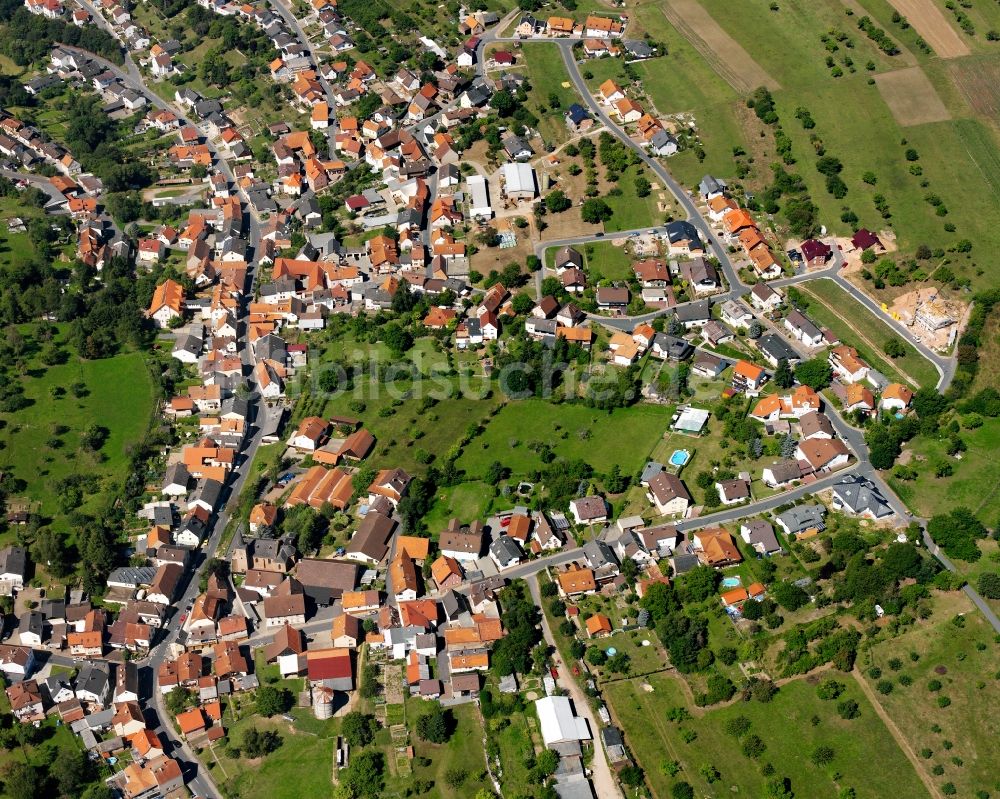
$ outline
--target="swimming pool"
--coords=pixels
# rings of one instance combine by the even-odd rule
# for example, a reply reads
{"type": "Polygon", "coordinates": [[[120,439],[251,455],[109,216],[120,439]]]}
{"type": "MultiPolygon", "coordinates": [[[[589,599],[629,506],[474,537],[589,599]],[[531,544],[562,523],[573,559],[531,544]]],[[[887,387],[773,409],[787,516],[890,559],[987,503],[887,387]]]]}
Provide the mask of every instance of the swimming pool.
{"type": "Polygon", "coordinates": [[[686,450],[675,450],[669,459],[671,465],[680,467],[685,465],[688,461],[690,457],[690,453],[686,450]]]}
{"type": "Polygon", "coordinates": [[[721,586],[724,588],[735,588],[741,586],[741,578],[737,576],[733,577],[724,577],[721,582],[721,586]]]}
{"type": "Polygon", "coordinates": [[[617,655],[617,649],[614,647],[608,647],[606,650],[606,655],[610,657],[615,655],[616,653],[617,655]]]}

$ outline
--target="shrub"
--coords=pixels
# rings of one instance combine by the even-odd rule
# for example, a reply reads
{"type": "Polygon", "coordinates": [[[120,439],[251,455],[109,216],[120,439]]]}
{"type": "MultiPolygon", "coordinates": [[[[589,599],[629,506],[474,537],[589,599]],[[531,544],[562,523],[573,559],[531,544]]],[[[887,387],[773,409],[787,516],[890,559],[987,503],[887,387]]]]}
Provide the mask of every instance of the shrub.
{"type": "Polygon", "coordinates": [[[765,743],[758,735],[751,733],[743,740],[742,751],[745,756],[752,759],[758,758],[766,751],[767,747],[765,743]]]}
{"type": "Polygon", "coordinates": [[[828,746],[821,745],[814,749],[810,756],[811,761],[818,766],[823,766],[829,764],[834,758],[834,750],[828,746]]]}

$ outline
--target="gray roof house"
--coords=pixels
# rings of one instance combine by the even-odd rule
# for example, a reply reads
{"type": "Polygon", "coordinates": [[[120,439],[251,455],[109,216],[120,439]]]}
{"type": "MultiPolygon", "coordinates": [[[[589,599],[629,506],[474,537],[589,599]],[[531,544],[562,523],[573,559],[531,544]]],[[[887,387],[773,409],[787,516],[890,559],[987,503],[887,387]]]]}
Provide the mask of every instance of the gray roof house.
{"type": "Polygon", "coordinates": [[[893,515],[894,511],[876,485],[866,478],[859,476],[848,476],[833,486],[833,499],[832,504],[835,509],[870,519],[880,519],[893,515]]]}
{"type": "Polygon", "coordinates": [[[761,555],[769,555],[781,551],[781,546],[770,523],[762,519],[755,519],[741,523],[740,531],[743,540],[751,546],[761,555]]]}
{"type": "Polygon", "coordinates": [[[509,536],[504,535],[499,537],[492,542],[489,549],[491,558],[496,564],[498,568],[503,569],[519,563],[523,555],[521,548],[517,541],[509,536]]]}
{"type": "Polygon", "coordinates": [[[824,518],[826,509],[821,505],[815,504],[794,507],[778,515],[775,519],[778,525],[788,536],[796,535],[813,528],[819,531],[825,530],[824,518]]]}

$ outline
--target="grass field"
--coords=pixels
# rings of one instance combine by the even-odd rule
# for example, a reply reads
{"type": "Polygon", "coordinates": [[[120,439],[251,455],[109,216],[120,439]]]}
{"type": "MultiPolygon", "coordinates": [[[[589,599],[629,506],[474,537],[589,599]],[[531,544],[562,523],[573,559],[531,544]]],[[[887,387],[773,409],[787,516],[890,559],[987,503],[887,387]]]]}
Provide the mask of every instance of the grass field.
{"type": "Polygon", "coordinates": [[[641,165],[629,167],[622,173],[617,184],[622,193],[618,196],[607,194],[602,197],[613,210],[613,215],[604,225],[605,231],[614,232],[650,226],[657,223],[661,218],[657,204],[659,195],[665,191],[661,184],[647,167],[641,165]],[[636,193],[634,185],[636,179],[641,176],[646,178],[653,186],[651,193],[645,197],[639,197],[636,193]]]}
{"type": "Polygon", "coordinates": [[[457,463],[471,478],[484,475],[491,462],[499,461],[511,469],[514,475],[523,475],[544,467],[537,451],[528,448],[533,442],[548,443],[561,458],[586,460],[599,472],[606,472],[616,463],[624,473],[631,474],[641,468],[648,454],[660,439],[670,420],[670,409],[659,406],[640,405],[608,412],[570,404],[555,405],[542,400],[529,400],[509,402],[489,423],[484,433],[468,444],[457,463]]]}
{"type": "Polygon", "coordinates": [[[893,488],[914,511],[925,517],[948,511],[957,506],[966,506],[988,525],[995,525],[1000,516],[1000,465],[995,455],[1000,449],[1000,420],[987,418],[979,429],[963,430],[959,433],[968,446],[960,461],[946,454],[946,441],[923,435],[918,436],[906,445],[904,452],[913,452],[908,465],[918,471],[918,477],[912,481],[902,481],[890,476],[889,480],[893,488]],[[954,471],[951,477],[938,478],[934,476],[935,465],[940,462],[950,463],[954,471]]]}
{"type": "Polygon", "coordinates": [[[913,379],[919,387],[933,387],[938,383],[939,376],[932,363],[921,355],[903,336],[895,331],[852,298],[834,282],[825,279],[810,282],[799,288],[810,295],[811,302],[808,312],[819,324],[829,327],[844,341],[857,348],[862,357],[871,358],[870,364],[888,376],[904,373],[913,379]],[[906,354],[898,359],[890,359],[881,349],[889,338],[895,338],[903,343],[906,354]],[[877,350],[862,340],[860,334],[877,346],[877,350]]]}
{"type": "Polygon", "coordinates": [[[597,242],[585,246],[582,252],[585,257],[586,269],[589,276],[589,282],[593,284],[603,279],[614,280],[625,280],[633,278],[632,259],[626,250],[609,242],[597,242]]]}
{"type": "Polygon", "coordinates": [[[340,394],[327,399],[323,414],[358,415],[350,406],[358,398],[365,402],[365,426],[377,437],[376,445],[368,461],[378,468],[401,467],[413,474],[422,474],[427,468],[417,460],[418,450],[423,450],[441,459],[462,437],[470,424],[480,422],[488,413],[493,401],[463,398],[443,399],[428,411],[421,411],[419,399],[401,399],[399,406],[384,385],[368,383],[359,391],[340,394]]]}
{"type": "Polygon", "coordinates": [[[926,797],[927,792],[904,755],[852,679],[842,676],[848,687],[844,695],[856,700],[862,709],[860,717],[846,722],[836,714],[835,703],[819,700],[814,687],[801,680],[784,685],[769,705],[741,702],[694,717],[677,725],[664,718],[669,707],[688,706],[678,678],[662,673],[649,678],[651,693],[642,689],[640,680],[624,681],[605,686],[604,695],[618,723],[626,732],[626,742],[646,772],[656,797],[669,798],[672,784],[682,779],[694,786],[697,796],[763,796],[767,779],[760,774],[759,764],[774,763],[776,777],[788,777],[793,794],[814,799],[836,799],[840,787],[853,786],[859,799],[882,799],[887,796],[926,797]],[[725,722],[737,716],[745,716],[768,748],[756,763],[742,755],[738,741],[724,732],[725,722]],[[833,762],[825,768],[812,765],[808,755],[820,744],[834,749],[833,762]],[[713,765],[722,776],[710,786],[699,771],[705,765],[713,765]],[[677,760],[683,769],[675,779],[667,776],[661,765],[677,760]],[[683,742],[678,728],[690,729],[697,737],[690,743],[683,742]],[[821,720],[814,726],[809,720],[815,715],[821,720]],[[833,771],[840,775],[835,782],[831,777],[833,771]]]}
{"type": "Polygon", "coordinates": [[[444,530],[451,519],[456,518],[463,523],[468,523],[474,520],[483,518],[493,488],[480,482],[474,481],[440,489],[431,510],[425,518],[426,525],[432,533],[438,533],[444,530]]]}
{"type": "Polygon", "coordinates": [[[424,699],[410,699],[407,706],[407,724],[411,732],[411,741],[414,745],[415,755],[413,774],[415,779],[431,783],[433,787],[424,796],[446,799],[460,799],[474,795],[482,788],[490,787],[487,780],[479,779],[485,772],[485,760],[482,723],[477,704],[467,704],[450,708],[456,724],[453,735],[446,744],[436,745],[421,740],[413,733],[417,718],[424,713],[424,699]],[[461,769],[468,775],[460,785],[452,787],[446,777],[451,769],[461,769]],[[417,758],[429,758],[432,762],[427,766],[420,765],[417,758]]]}
{"type": "Polygon", "coordinates": [[[226,786],[227,793],[247,799],[301,799],[301,797],[329,795],[332,787],[331,777],[334,739],[328,735],[319,736],[314,733],[298,732],[291,724],[277,718],[265,718],[252,713],[227,728],[227,739],[238,746],[245,730],[253,728],[277,730],[282,738],[282,744],[276,751],[259,760],[235,759],[228,757],[225,746],[216,746],[214,751],[219,762],[212,771],[213,779],[218,783],[226,786]],[[308,769],[302,766],[308,762],[308,769]]]}
{"type": "Polygon", "coordinates": [[[580,100],[570,81],[558,47],[545,43],[526,43],[521,45],[521,62],[526,66],[528,79],[531,86],[527,106],[539,119],[539,130],[546,142],[558,144],[570,138],[563,116],[569,105],[580,100]],[[549,103],[552,97],[558,98],[559,106],[553,109],[549,103]]]}
{"type": "MultiPolygon", "coordinates": [[[[937,624],[919,627],[897,638],[876,643],[859,663],[866,669],[871,664],[882,670],[881,679],[891,679],[895,686],[889,695],[879,695],[878,699],[916,753],[927,748],[932,753],[926,760],[928,772],[940,764],[945,772],[932,778],[940,786],[949,782],[958,788],[957,796],[976,796],[978,791],[994,792],[1000,770],[1000,749],[994,745],[1000,732],[1000,686],[996,671],[1000,647],[987,620],[962,596],[963,626],[958,628],[950,619],[941,619],[937,624]],[[907,674],[914,682],[908,687],[898,684],[898,676],[907,674]],[[888,663],[895,657],[903,662],[902,670],[894,671],[888,663]],[[937,692],[928,689],[931,680],[938,680],[942,686],[937,692]],[[937,702],[941,695],[951,703],[942,709],[937,702]],[[919,653],[919,661],[910,661],[909,652],[919,653]],[[936,723],[940,732],[931,730],[936,723]]],[[[865,679],[874,687],[877,681],[866,672],[865,679]]]]}
{"type": "MultiPolygon", "coordinates": [[[[33,401],[32,405],[14,414],[0,414],[0,468],[27,482],[26,496],[41,503],[41,512],[57,516],[59,511],[54,485],[57,480],[78,473],[99,475],[108,491],[123,479],[127,461],[126,448],[141,437],[148,423],[154,395],[151,377],[141,353],[129,353],[107,359],[90,361],[72,358],[66,364],[47,367],[32,363],[23,379],[26,397],[33,401]],[[92,423],[108,428],[108,437],[98,457],[79,448],[81,432],[92,423]],[[85,395],[77,399],[69,389],[77,381],[85,385],[85,395]],[[57,435],[55,425],[65,426],[69,430],[57,435]],[[66,391],[60,397],[53,396],[53,389],[66,391]]],[[[99,494],[82,506],[84,511],[95,509],[99,494]]]]}

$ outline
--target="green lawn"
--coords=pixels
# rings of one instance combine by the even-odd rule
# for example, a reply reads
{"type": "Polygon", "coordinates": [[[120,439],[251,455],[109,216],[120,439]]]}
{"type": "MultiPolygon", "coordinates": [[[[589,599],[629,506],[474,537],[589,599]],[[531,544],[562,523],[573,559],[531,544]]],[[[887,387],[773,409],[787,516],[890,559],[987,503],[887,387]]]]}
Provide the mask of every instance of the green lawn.
{"type": "MultiPolygon", "coordinates": [[[[818,323],[833,330],[844,342],[856,347],[861,355],[874,367],[890,377],[902,378],[902,372],[915,380],[919,387],[934,387],[940,377],[933,364],[919,353],[906,338],[879,319],[832,281],[824,279],[810,282],[798,288],[812,296],[808,314],[818,323]],[[894,338],[903,343],[906,354],[898,359],[890,359],[882,349],[889,338],[894,338]],[[861,340],[855,330],[861,333],[878,347],[877,351],[861,340]]],[[[904,379],[904,383],[913,383],[904,379]]]]}
{"type": "Polygon", "coordinates": [[[485,773],[485,756],[483,746],[483,728],[478,706],[474,704],[466,704],[450,708],[456,724],[453,735],[446,744],[436,745],[420,740],[414,732],[416,721],[424,712],[425,700],[411,698],[407,706],[407,721],[415,751],[413,775],[415,779],[430,782],[433,786],[431,790],[421,796],[444,799],[460,799],[474,795],[481,789],[490,787],[487,780],[479,780],[480,775],[485,773]],[[452,787],[446,776],[450,770],[465,771],[466,777],[459,785],[452,787]],[[419,765],[418,758],[428,758],[432,762],[427,766],[419,765]]]}
{"type": "MultiPolygon", "coordinates": [[[[228,794],[246,799],[300,799],[304,797],[329,795],[332,788],[331,774],[334,739],[297,731],[287,722],[278,718],[266,718],[250,713],[227,728],[227,741],[239,746],[244,731],[253,728],[260,730],[276,729],[282,737],[282,744],[276,751],[259,760],[233,759],[228,756],[227,744],[216,745],[214,750],[218,760],[212,769],[213,779],[225,788],[228,794]]],[[[204,757],[206,762],[211,762],[212,758],[206,750],[204,757]]]]}
{"type": "MultiPolygon", "coordinates": [[[[366,382],[357,386],[354,391],[337,394],[326,399],[321,413],[363,417],[366,427],[377,437],[376,446],[368,460],[377,468],[401,467],[413,474],[422,474],[427,466],[417,461],[420,449],[442,461],[450,449],[460,441],[470,424],[480,422],[486,418],[495,401],[461,397],[442,399],[426,411],[421,408],[422,400],[407,395],[412,384],[388,386],[382,383],[366,382]],[[360,399],[364,404],[364,412],[358,412],[351,406],[360,399]]],[[[438,386],[424,385],[427,393],[438,386]]]]}
{"type": "Polygon", "coordinates": [[[634,277],[632,266],[633,260],[624,247],[617,246],[609,242],[605,241],[585,245],[583,252],[586,262],[586,270],[591,284],[596,284],[603,279],[612,280],[628,280],[634,277]]]}
{"type": "Polygon", "coordinates": [[[670,420],[670,410],[659,406],[639,405],[607,412],[572,404],[555,405],[542,400],[511,401],[490,421],[484,433],[466,446],[457,464],[471,477],[481,477],[493,461],[500,461],[516,475],[524,475],[544,467],[539,454],[529,447],[536,442],[549,444],[560,458],[585,460],[600,472],[606,472],[617,463],[626,474],[636,473],[646,461],[647,455],[660,439],[670,420]]]}
{"type": "Polygon", "coordinates": [[[493,489],[478,481],[473,481],[439,489],[435,503],[424,520],[431,533],[438,533],[444,530],[451,519],[456,518],[464,524],[484,517],[493,489]]]}
{"type": "Polygon", "coordinates": [[[612,209],[613,215],[604,225],[605,231],[612,232],[635,229],[654,225],[661,217],[657,205],[660,194],[665,193],[662,185],[645,165],[631,166],[622,173],[616,186],[622,191],[620,195],[605,194],[603,198],[612,209]],[[635,180],[640,176],[646,178],[652,185],[652,191],[645,197],[638,197],[635,187],[635,180]]]}
{"type": "Polygon", "coordinates": [[[535,750],[527,713],[514,713],[502,719],[490,719],[491,730],[488,738],[496,742],[503,771],[501,779],[504,795],[517,796],[530,795],[531,787],[530,777],[526,762],[535,757],[535,750]]]}
{"type": "MultiPolygon", "coordinates": [[[[975,119],[950,82],[945,66],[906,48],[913,43],[912,32],[884,22],[889,35],[904,47],[900,54],[889,57],[875,47],[838,0],[786,0],[775,11],[756,3],[752,10],[721,0],[705,0],[706,11],[782,86],[773,96],[796,161],[788,169],[802,176],[819,211],[819,221],[837,235],[851,232],[839,219],[845,206],[858,216],[859,224],[876,230],[892,226],[902,253],[911,253],[918,244],[947,247],[966,237],[976,244],[971,259],[959,259],[952,268],[978,285],[988,284],[988,254],[1000,246],[1000,166],[997,134],[984,119],[975,119]],[[869,76],[920,64],[956,119],[905,127],[896,122],[869,76]],[[827,153],[841,160],[848,194],[840,200],[827,193],[824,176],[815,169],[815,149],[810,137],[818,137],[827,153]],[[851,42],[830,55],[818,38],[831,30],[846,34],[851,42]],[[966,174],[976,175],[989,201],[963,189],[966,174]],[[794,114],[802,106],[810,112],[817,125],[805,131],[794,114]],[[942,218],[924,198],[931,193],[941,197],[949,213],[942,218]],[[874,194],[885,196],[892,216],[885,220],[874,206],[874,194]],[[825,62],[829,54],[844,73],[835,79],[825,62]],[[913,165],[903,157],[908,146],[917,150],[919,161],[913,165]],[[874,186],[865,184],[860,176],[870,169],[878,178],[874,186]]],[[[639,3],[635,13],[640,26],[668,46],[668,55],[635,66],[660,113],[693,112],[706,157],[700,164],[691,151],[671,158],[668,166],[683,183],[691,186],[706,172],[733,178],[732,147],[750,148],[753,159],[747,183],[756,189],[770,180],[769,165],[778,160],[770,137],[762,141],[739,119],[746,114],[735,92],[667,21],[657,3],[639,3]]],[[[616,70],[611,64],[586,65],[595,76],[616,70]]]]}
{"type": "Polygon", "coordinates": [[[23,380],[26,395],[33,405],[14,414],[0,414],[0,469],[27,482],[26,497],[41,503],[41,512],[57,516],[59,509],[55,489],[55,481],[73,474],[96,474],[102,481],[102,491],[83,503],[83,511],[95,510],[104,491],[114,490],[124,478],[127,465],[127,448],[141,438],[149,422],[154,395],[153,383],[142,354],[128,353],[107,359],[88,361],[71,357],[66,364],[47,367],[32,361],[23,380]],[[80,433],[92,423],[108,428],[108,437],[98,456],[80,449],[80,433]],[[86,387],[85,397],[76,398],[68,388],[79,381],[86,387]],[[69,431],[56,436],[55,425],[64,425],[69,431]],[[66,393],[56,398],[51,391],[57,387],[66,393]]]}
{"type": "Polygon", "coordinates": [[[918,476],[914,481],[903,481],[889,475],[889,482],[902,499],[918,514],[927,517],[965,505],[989,526],[995,525],[1000,515],[1000,464],[995,454],[1000,450],[1000,419],[986,418],[981,428],[971,430],[963,429],[960,434],[968,447],[960,461],[946,454],[947,441],[921,434],[905,445],[904,452],[913,451],[907,466],[917,470],[918,476]],[[949,463],[953,469],[953,476],[939,478],[933,476],[937,463],[949,463]]]}
{"type": "MultiPolygon", "coordinates": [[[[879,700],[916,753],[928,748],[932,754],[926,761],[928,771],[940,764],[945,772],[932,778],[940,786],[951,781],[957,788],[959,796],[975,797],[977,791],[995,792],[997,776],[1000,772],[1000,749],[994,744],[1000,734],[1000,686],[996,671],[1000,649],[989,623],[967,602],[963,602],[964,627],[957,627],[948,619],[942,619],[938,624],[918,627],[897,638],[879,642],[871,648],[870,655],[858,665],[880,667],[882,679],[891,679],[895,686],[887,696],[879,695],[879,700]],[[908,688],[898,684],[898,676],[907,674],[914,682],[908,688]],[[888,664],[894,657],[904,662],[901,671],[894,671],[888,664]],[[936,692],[927,688],[931,680],[937,680],[943,686],[936,692]],[[937,703],[940,696],[948,697],[950,704],[942,709],[937,703]],[[917,652],[921,658],[916,662],[910,661],[909,652],[917,652]],[[935,734],[931,727],[936,724],[941,731],[935,734]]],[[[874,689],[878,680],[865,676],[874,689]]]]}
{"type": "Polygon", "coordinates": [[[558,144],[570,138],[563,116],[567,107],[580,100],[570,81],[559,48],[551,43],[536,43],[521,44],[521,63],[525,65],[531,90],[528,94],[527,106],[539,119],[539,129],[542,136],[547,142],[558,144]],[[558,107],[552,108],[549,101],[558,97],[558,107]]]}
{"type": "Polygon", "coordinates": [[[803,679],[784,685],[769,705],[738,702],[677,724],[665,719],[667,709],[688,704],[677,677],[662,674],[649,677],[650,693],[642,689],[640,679],[605,685],[604,694],[615,718],[626,733],[626,741],[646,773],[656,797],[669,798],[672,785],[681,779],[693,785],[698,796],[762,796],[768,779],[761,775],[759,764],[773,763],[776,777],[787,777],[794,795],[819,799],[836,799],[840,787],[852,786],[860,799],[882,799],[887,796],[927,797],[927,793],[915,772],[852,678],[840,674],[847,687],[845,695],[859,702],[861,717],[846,722],[837,715],[834,702],[820,701],[813,686],[803,679]],[[753,731],[768,747],[756,763],[742,755],[738,741],[725,733],[725,722],[741,714],[751,720],[753,731]],[[828,767],[814,767],[808,756],[819,744],[834,749],[834,760],[828,767]],[[713,765],[722,777],[710,786],[699,771],[703,765],[713,765]],[[675,779],[668,776],[661,768],[664,763],[677,760],[683,769],[675,779]],[[678,730],[683,726],[698,736],[690,743],[684,743],[678,730]],[[809,719],[818,715],[820,723],[814,726],[809,719]],[[830,776],[834,772],[840,775],[835,782],[830,776]]]}

